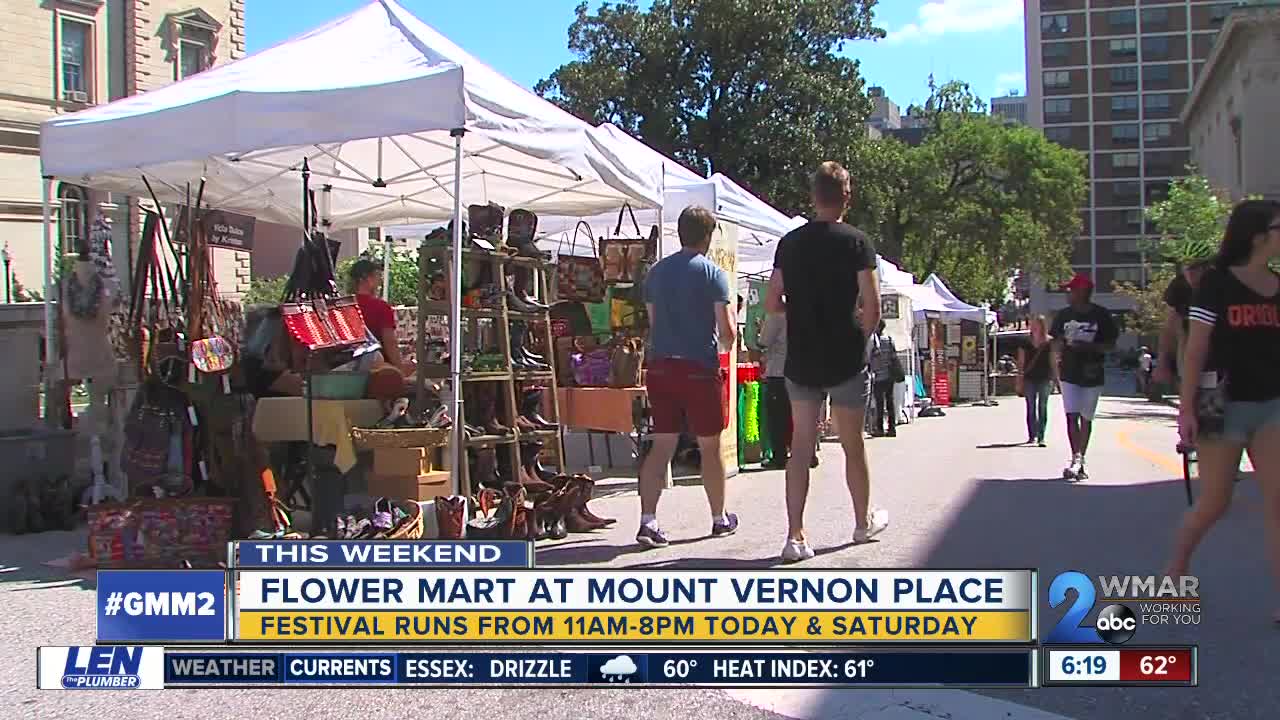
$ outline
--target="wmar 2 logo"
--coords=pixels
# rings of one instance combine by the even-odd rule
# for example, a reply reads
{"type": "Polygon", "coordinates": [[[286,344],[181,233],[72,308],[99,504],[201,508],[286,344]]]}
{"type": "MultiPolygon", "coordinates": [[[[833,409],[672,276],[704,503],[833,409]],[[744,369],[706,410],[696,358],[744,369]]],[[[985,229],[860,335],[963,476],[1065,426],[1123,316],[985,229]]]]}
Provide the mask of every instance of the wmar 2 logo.
{"type": "Polygon", "coordinates": [[[1127,606],[1119,604],[1109,604],[1099,612],[1093,627],[1082,626],[1082,622],[1092,610],[1098,600],[1093,582],[1086,574],[1075,571],[1058,574],[1048,588],[1050,607],[1057,608],[1068,601],[1068,590],[1075,590],[1075,599],[1046,639],[1046,643],[1055,644],[1122,644],[1127,642],[1135,635],[1138,622],[1136,615],[1127,606]]]}

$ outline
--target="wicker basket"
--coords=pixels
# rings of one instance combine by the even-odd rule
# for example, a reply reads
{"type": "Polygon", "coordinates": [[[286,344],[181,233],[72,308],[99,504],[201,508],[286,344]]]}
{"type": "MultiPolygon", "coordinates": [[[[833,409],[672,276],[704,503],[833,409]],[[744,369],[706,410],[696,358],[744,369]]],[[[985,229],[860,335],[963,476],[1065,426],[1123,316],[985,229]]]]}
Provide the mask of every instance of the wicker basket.
{"type": "Polygon", "coordinates": [[[395,505],[408,514],[408,518],[403,521],[388,534],[386,539],[393,540],[418,540],[422,538],[424,528],[421,505],[413,501],[400,501],[396,500],[395,505]]]}
{"type": "Polygon", "coordinates": [[[432,448],[446,445],[451,431],[447,428],[414,428],[396,429],[352,428],[352,438],[357,450],[372,450],[382,448],[432,448]]]}

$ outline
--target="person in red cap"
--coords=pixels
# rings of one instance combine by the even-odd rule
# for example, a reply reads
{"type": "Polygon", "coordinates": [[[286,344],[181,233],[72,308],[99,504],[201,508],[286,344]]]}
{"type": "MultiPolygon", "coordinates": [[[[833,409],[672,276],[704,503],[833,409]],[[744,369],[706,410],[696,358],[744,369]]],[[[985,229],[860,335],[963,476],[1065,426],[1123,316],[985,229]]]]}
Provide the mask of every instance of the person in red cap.
{"type": "Polygon", "coordinates": [[[1113,347],[1120,332],[1110,312],[1092,301],[1094,285],[1088,275],[1078,274],[1063,287],[1069,292],[1070,304],[1055,316],[1050,332],[1061,359],[1060,374],[1068,437],[1072,453],[1071,463],[1063,471],[1064,480],[1081,481],[1088,479],[1085,463],[1093,422],[1105,380],[1105,353],[1113,347]]]}

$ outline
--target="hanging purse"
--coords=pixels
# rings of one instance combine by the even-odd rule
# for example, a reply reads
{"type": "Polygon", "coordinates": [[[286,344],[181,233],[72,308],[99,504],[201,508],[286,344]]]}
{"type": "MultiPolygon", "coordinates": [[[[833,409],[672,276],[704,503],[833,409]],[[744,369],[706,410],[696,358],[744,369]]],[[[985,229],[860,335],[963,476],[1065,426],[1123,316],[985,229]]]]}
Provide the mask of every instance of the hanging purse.
{"type": "Polygon", "coordinates": [[[575,341],[575,350],[570,357],[570,365],[572,369],[574,382],[578,387],[605,387],[609,385],[612,368],[612,359],[610,351],[605,348],[599,348],[587,350],[580,341],[575,341]]]}
{"type": "Polygon", "coordinates": [[[657,253],[658,227],[654,225],[646,239],[643,235],[633,210],[629,204],[625,204],[620,211],[613,238],[602,238],[599,242],[599,250],[605,283],[610,284],[639,282],[642,264],[655,262],[657,253]],[[622,226],[628,213],[635,230],[635,237],[622,237],[622,226]]]}
{"type": "Polygon", "coordinates": [[[643,340],[634,337],[625,339],[615,347],[611,359],[611,370],[609,386],[616,388],[640,387],[644,353],[643,340]]]}
{"type": "MultiPolygon", "coordinates": [[[[581,256],[563,253],[563,242],[557,253],[557,299],[561,301],[600,302],[605,299],[605,282],[603,269],[599,258],[594,256],[581,256]]],[[[592,240],[590,226],[584,221],[579,221],[574,230],[570,244],[570,252],[576,251],[577,234],[584,228],[589,242],[592,240]]]]}

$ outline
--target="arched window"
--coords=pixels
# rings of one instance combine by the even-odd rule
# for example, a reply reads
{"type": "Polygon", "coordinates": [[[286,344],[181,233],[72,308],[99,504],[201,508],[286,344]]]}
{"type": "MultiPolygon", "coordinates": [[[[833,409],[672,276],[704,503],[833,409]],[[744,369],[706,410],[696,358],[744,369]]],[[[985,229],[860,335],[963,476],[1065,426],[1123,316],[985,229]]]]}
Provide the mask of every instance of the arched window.
{"type": "Polygon", "coordinates": [[[57,196],[60,203],[59,222],[59,255],[64,256],[68,253],[80,251],[86,241],[89,224],[88,217],[88,204],[86,192],[82,187],[65,183],[59,185],[57,196]]]}

